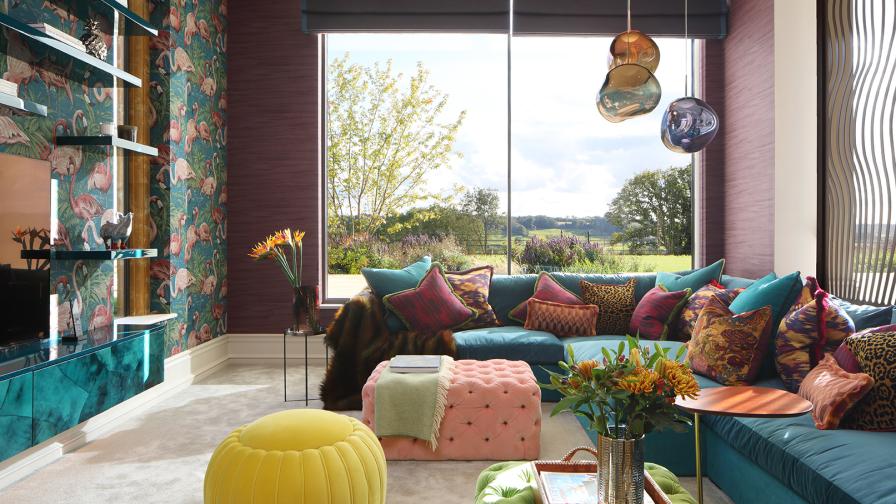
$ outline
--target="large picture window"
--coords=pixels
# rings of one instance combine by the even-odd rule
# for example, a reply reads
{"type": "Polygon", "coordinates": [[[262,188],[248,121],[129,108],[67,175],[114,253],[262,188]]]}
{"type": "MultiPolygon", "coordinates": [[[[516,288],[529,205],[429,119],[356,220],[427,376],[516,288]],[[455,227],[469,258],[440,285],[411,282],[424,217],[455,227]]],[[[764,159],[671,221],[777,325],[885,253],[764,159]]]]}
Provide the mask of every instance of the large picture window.
{"type": "Polygon", "coordinates": [[[334,301],[352,296],[366,286],[359,270],[364,267],[402,267],[428,254],[452,271],[484,264],[494,265],[496,274],[540,271],[619,272],[687,269],[691,266],[692,236],[691,157],[666,150],[659,138],[659,123],[667,103],[684,94],[685,42],[681,39],[657,39],[663,58],[657,76],[663,87],[663,101],[652,113],[614,125],[600,117],[593,101],[607,70],[602,60],[611,39],[599,37],[514,37],[509,65],[506,35],[468,34],[327,34],[325,39],[325,64],[326,298],[334,301]]]}

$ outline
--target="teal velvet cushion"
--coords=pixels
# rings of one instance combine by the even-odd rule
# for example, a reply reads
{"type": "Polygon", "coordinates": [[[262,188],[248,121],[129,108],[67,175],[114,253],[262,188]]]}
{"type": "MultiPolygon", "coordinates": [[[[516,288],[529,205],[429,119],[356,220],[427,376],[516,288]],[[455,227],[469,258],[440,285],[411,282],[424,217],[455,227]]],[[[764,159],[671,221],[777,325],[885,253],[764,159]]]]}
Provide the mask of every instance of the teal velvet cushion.
{"type": "MultiPolygon", "coordinates": [[[[701,418],[711,430],[758,466],[782,482],[808,502],[822,502],[828,504],[893,502],[896,495],[896,479],[888,476],[893,473],[893,455],[896,451],[896,432],[870,432],[850,430],[817,430],[810,414],[794,418],[768,419],[741,418],[706,415],[701,418]]],[[[784,389],[781,380],[774,378],[755,384],[761,386],[784,389]]]]}
{"type": "Polygon", "coordinates": [[[723,274],[720,283],[728,289],[736,289],[741,288],[745,289],[757,281],[754,279],[749,279],[741,277],[732,276],[723,274]]]}
{"type": "Polygon", "coordinates": [[[780,321],[792,305],[802,286],[800,272],[795,272],[777,279],[775,274],[771,273],[760,279],[748,287],[736,297],[729,307],[733,313],[740,314],[759,309],[765,306],[772,306],[772,327],[776,328],[780,325],[780,321]]]}
{"type": "MultiPolygon", "coordinates": [[[[593,359],[600,361],[603,359],[602,348],[614,351],[618,350],[619,343],[627,341],[627,337],[623,335],[617,336],[586,336],[567,338],[563,338],[562,343],[566,352],[567,346],[571,346],[573,350],[575,358],[578,361],[593,359]]],[[[657,341],[650,341],[644,340],[640,342],[642,347],[648,346],[652,352],[655,344],[659,344],[662,348],[666,350],[669,357],[673,359],[681,346],[687,344],[681,342],[665,340],[657,341]]]]}
{"type": "Polygon", "coordinates": [[[485,360],[494,359],[521,360],[531,364],[555,364],[564,359],[564,343],[552,333],[541,331],[529,330],[519,326],[504,326],[475,329],[455,332],[454,337],[457,349],[457,359],[485,360]]]}
{"type": "MultiPolygon", "coordinates": [[[[418,261],[400,270],[369,268],[362,268],[361,272],[372,292],[380,299],[387,295],[406,290],[416,288],[431,266],[431,260],[430,256],[425,256],[418,261]]],[[[394,333],[407,328],[405,324],[390,310],[386,309],[384,320],[387,328],[394,333]]]]}
{"type": "Polygon", "coordinates": [[[693,293],[708,284],[713,280],[720,281],[725,262],[723,258],[714,263],[705,267],[683,275],[666,272],[661,272],[657,273],[655,286],[663,285],[668,292],[679,291],[690,289],[693,293]]]}
{"type": "Polygon", "coordinates": [[[861,331],[867,329],[896,323],[896,311],[893,306],[885,306],[857,305],[833,296],[829,298],[844,310],[854,322],[856,331],[861,331]]]}
{"type": "Polygon", "coordinates": [[[400,270],[371,268],[362,268],[361,272],[373,293],[380,298],[401,291],[416,288],[431,266],[431,258],[425,255],[422,259],[400,270]]]}

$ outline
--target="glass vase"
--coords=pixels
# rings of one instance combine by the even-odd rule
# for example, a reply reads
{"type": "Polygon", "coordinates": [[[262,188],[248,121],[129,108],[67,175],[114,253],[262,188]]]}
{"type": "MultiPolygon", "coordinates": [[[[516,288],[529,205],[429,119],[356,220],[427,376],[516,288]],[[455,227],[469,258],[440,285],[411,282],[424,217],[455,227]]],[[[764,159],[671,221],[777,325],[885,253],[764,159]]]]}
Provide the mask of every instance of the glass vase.
{"type": "Polygon", "coordinates": [[[598,495],[600,504],[644,504],[644,435],[637,439],[625,439],[625,428],[620,426],[617,430],[611,427],[611,432],[615,433],[617,437],[598,436],[598,495]]]}
{"type": "Polygon", "coordinates": [[[293,296],[292,314],[293,318],[293,331],[300,332],[306,332],[310,334],[317,334],[321,332],[319,320],[320,301],[319,294],[319,287],[316,285],[304,285],[294,289],[293,296]]]}

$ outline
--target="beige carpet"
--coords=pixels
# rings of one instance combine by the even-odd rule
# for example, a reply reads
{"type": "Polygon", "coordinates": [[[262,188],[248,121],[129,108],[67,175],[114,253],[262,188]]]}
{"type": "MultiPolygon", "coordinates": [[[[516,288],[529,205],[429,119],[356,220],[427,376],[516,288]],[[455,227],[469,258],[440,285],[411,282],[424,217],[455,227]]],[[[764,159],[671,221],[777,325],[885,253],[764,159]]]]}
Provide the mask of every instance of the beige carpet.
{"type": "MultiPolygon", "coordinates": [[[[217,443],[236,427],[271,412],[304,406],[304,402],[283,403],[282,368],[274,364],[231,364],[216,371],[203,380],[164,399],[145,412],[136,415],[116,429],[26,478],[0,491],[0,502],[19,503],[117,503],[201,503],[203,478],[206,465],[217,443]]],[[[447,503],[472,503],[477,474],[493,462],[389,462],[388,467],[388,504],[447,503]]],[[[548,418],[546,406],[542,434],[542,458],[559,458],[572,447],[587,444],[589,440],[574,418],[567,416],[548,418]]],[[[303,394],[304,384],[298,364],[290,377],[290,396],[303,394]]],[[[727,503],[732,502],[707,481],[705,503],[727,503]]],[[[322,373],[322,367],[312,369],[311,383],[317,383],[322,373]]],[[[683,482],[694,495],[695,478],[683,478],[683,482]]]]}

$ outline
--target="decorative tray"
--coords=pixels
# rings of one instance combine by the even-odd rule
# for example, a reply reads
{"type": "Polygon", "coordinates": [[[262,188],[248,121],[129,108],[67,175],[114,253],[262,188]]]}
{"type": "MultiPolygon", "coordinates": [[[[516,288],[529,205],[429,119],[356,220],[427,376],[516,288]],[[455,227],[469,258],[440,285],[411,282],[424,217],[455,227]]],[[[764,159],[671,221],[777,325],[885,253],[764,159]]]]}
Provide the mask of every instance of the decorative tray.
{"type": "MultiPolygon", "coordinates": [[[[541,460],[533,461],[532,464],[542,504],[560,504],[549,499],[549,494],[543,473],[562,473],[597,474],[597,461],[590,461],[572,460],[576,453],[582,451],[589,453],[598,458],[598,452],[590,447],[577,447],[569,452],[560,460],[541,460]]],[[[670,500],[646,471],[644,483],[645,493],[644,504],[671,504],[670,500]]],[[[597,502],[596,488],[594,498],[591,502],[597,502]]]]}

